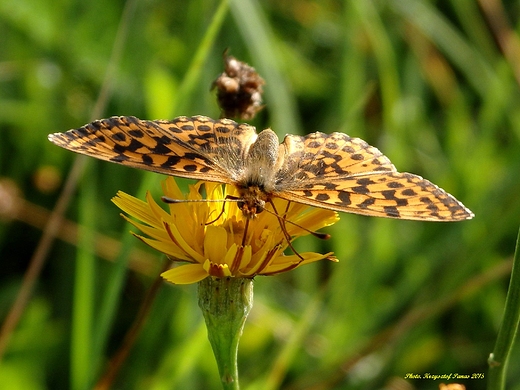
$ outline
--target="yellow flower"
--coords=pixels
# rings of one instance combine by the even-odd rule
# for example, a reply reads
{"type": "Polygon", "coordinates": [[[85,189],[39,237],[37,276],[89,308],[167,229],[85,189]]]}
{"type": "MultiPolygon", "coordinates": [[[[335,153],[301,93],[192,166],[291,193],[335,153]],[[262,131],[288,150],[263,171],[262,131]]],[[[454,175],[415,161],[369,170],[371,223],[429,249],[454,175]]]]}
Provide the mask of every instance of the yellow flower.
{"type": "MultiPolygon", "coordinates": [[[[139,221],[133,220],[123,215],[127,220],[147,236],[135,235],[148,245],[165,254],[174,261],[188,263],[173,268],[161,274],[165,279],[175,284],[186,284],[198,282],[209,276],[252,278],[257,275],[271,275],[290,270],[305,264],[324,259],[337,261],[331,253],[323,254],[310,252],[288,255],[282,254],[288,245],[279,220],[273,213],[269,213],[270,205],[254,219],[250,220],[246,231],[246,220],[236,202],[229,201],[223,202],[213,200],[224,200],[227,195],[238,196],[234,187],[211,182],[200,182],[191,186],[187,198],[190,202],[169,204],[169,213],[159,206],[147,192],[146,203],[120,191],[112,200],[123,211],[139,221]],[[207,203],[200,193],[204,185],[207,203]]],[[[339,219],[336,212],[315,208],[277,198],[273,201],[278,212],[283,214],[288,222],[284,223],[285,229],[292,240],[310,233],[289,222],[294,223],[312,231],[331,225],[339,219]]],[[[166,197],[173,199],[185,199],[172,176],[163,181],[163,191],[166,197]]]]}

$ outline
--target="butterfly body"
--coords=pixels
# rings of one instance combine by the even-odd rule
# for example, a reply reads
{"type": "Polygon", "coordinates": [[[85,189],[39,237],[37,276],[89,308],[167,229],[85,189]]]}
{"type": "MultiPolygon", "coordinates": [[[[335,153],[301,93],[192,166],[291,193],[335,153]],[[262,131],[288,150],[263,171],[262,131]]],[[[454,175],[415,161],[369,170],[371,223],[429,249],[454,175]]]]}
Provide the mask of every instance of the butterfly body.
{"type": "Polygon", "coordinates": [[[254,127],[227,119],[215,120],[202,116],[178,117],[171,121],[160,120],[146,121],[131,117],[113,117],[88,124],[78,129],[49,135],[50,141],[64,148],[104,160],[174,176],[213,181],[235,185],[239,192],[239,206],[246,217],[253,218],[274,197],[329,209],[366,215],[415,220],[448,221],[470,219],[474,215],[452,196],[422,177],[408,173],[399,173],[387,157],[364,141],[341,133],[325,134],[318,132],[305,136],[287,135],[281,145],[274,131],[267,129],[257,134],[254,127]]]}

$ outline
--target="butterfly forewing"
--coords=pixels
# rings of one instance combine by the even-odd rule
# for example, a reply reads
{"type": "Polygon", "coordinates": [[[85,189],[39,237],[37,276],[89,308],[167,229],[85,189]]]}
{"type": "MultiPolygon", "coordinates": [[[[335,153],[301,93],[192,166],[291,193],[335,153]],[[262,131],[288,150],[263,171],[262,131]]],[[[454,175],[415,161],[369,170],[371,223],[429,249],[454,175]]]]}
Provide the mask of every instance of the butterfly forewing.
{"type": "Polygon", "coordinates": [[[233,121],[225,119],[217,121],[202,116],[192,117],[180,117],[170,121],[146,121],[131,117],[114,117],[94,122],[75,130],[50,135],[49,140],[59,146],[83,154],[133,167],[176,176],[229,183],[234,182],[232,172],[243,170],[244,157],[243,153],[256,138],[255,128],[248,125],[240,125],[233,121]]]}
{"type": "Polygon", "coordinates": [[[428,181],[416,175],[397,172],[391,161],[376,148],[357,138],[353,138],[341,133],[335,133],[328,135],[321,133],[314,133],[305,137],[289,136],[285,139],[287,153],[285,157],[288,161],[298,161],[294,165],[286,164],[287,172],[283,172],[284,179],[278,182],[277,195],[285,199],[295,201],[329,209],[366,215],[415,220],[450,221],[469,219],[474,215],[452,196],[428,181]]]}

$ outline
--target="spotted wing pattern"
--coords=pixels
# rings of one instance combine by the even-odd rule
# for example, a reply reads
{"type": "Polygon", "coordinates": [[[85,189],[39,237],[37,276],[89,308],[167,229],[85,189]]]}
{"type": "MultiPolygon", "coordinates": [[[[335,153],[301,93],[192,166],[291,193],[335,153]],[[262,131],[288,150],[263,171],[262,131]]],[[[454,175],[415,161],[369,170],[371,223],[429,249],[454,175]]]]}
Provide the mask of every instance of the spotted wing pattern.
{"type": "MultiPolygon", "coordinates": [[[[243,186],[248,184],[248,178],[254,177],[257,188],[242,191],[250,196],[262,196],[264,200],[276,196],[284,199],[329,209],[366,215],[415,220],[454,221],[473,218],[473,214],[451,195],[419,176],[408,173],[399,173],[387,157],[361,139],[350,137],[342,133],[325,134],[318,132],[304,136],[287,135],[277,152],[275,144],[264,145],[261,140],[255,145],[258,136],[254,127],[227,119],[215,120],[202,116],[189,117],[179,117],[171,121],[160,120],[152,121],[141,120],[134,117],[113,117],[93,122],[80,128],[63,133],[56,133],[49,136],[50,141],[66,149],[83,154],[133,167],[176,176],[213,181],[243,186]],[[262,168],[270,161],[275,161],[277,171],[273,174],[264,175],[262,168]]],[[[270,139],[268,131],[265,138],[270,139]]]]}
{"type": "Polygon", "coordinates": [[[390,161],[376,148],[357,138],[352,138],[342,133],[325,134],[317,132],[304,137],[290,135],[286,137],[283,143],[286,152],[284,165],[277,178],[277,196],[289,200],[329,209],[366,215],[414,220],[451,221],[469,219],[474,216],[466,207],[452,196],[422,177],[408,173],[399,173],[390,161]]]}
{"type": "Polygon", "coordinates": [[[101,159],[133,167],[176,176],[214,181],[225,183],[234,183],[237,177],[244,170],[245,156],[250,145],[256,140],[257,136],[255,128],[246,124],[238,124],[230,119],[215,120],[202,116],[190,117],[179,117],[171,121],[160,120],[148,121],[122,116],[95,121],[80,128],[61,133],[49,134],[49,140],[55,144],[69,150],[101,159]]]}

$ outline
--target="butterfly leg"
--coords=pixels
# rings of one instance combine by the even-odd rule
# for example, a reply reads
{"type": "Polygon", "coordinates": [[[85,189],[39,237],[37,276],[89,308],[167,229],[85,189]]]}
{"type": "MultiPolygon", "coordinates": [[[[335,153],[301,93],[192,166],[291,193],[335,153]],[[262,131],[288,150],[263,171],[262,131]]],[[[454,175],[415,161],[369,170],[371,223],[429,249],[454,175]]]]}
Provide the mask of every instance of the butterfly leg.
{"type": "Polygon", "coordinates": [[[209,225],[214,223],[219,220],[224,213],[225,211],[225,207],[226,203],[225,202],[230,200],[237,201],[234,196],[228,195],[227,195],[223,201],[222,209],[221,211],[216,218],[209,222],[206,222],[205,225],[209,225]]]}
{"type": "Polygon", "coordinates": [[[285,218],[285,214],[284,213],[284,217],[280,216],[277,211],[273,201],[270,199],[268,200],[271,205],[273,209],[274,213],[278,219],[281,229],[289,246],[293,252],[295,254],[300,258],[300,262],[304,260],[304,259],[296,250],[293,246],[291,242],[291,238],[288,232],[287,231],[285,224],[286,220],[285,218]]]}

